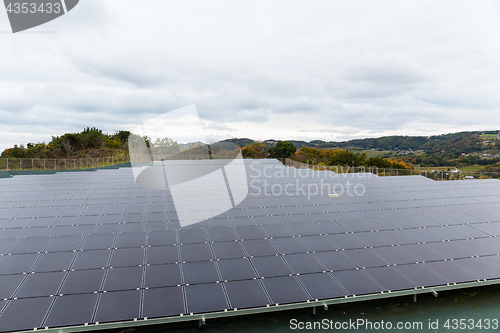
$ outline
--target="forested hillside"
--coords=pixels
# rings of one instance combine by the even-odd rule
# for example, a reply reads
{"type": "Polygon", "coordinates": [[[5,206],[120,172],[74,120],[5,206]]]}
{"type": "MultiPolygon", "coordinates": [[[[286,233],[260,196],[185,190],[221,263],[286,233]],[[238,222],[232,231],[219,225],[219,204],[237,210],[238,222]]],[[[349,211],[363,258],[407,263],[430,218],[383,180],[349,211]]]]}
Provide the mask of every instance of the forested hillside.
{"type": "MultiPolygon", "coordinates": [[[[463,132],[426,137],[424,136],[389,136],[377,138],[357,139],[346,141],[337,142],[331,141],[314,140],[309,142],[293,140],[289,140],[299,149],[303,146],[322,149],[333,148],[338,148],[350,150],[391,150],[398,151],[411,150],[415,151],[420,150],[429,155],[438,154],[445,158],[457,158],[464,153],[467,154],[475,152],[500,149],[500,141],[494,138],[499,131],[493,131],[479,132],[463,132]]],[[[225,141],[233,142],[241,147],[247,146],[255,141],[248,139],[230,139],[225,141]]],[[[274,140],[261,141],[267,147],[278,141],[274,140]]]]}
{"type": "Polygon", "coordinates": [[[67,133],[61,136],[53,136],[50,142],[32,143],[17,145],[3,151],[0,157],[5,158],[73,158],[102,157],[121,154],[128,152],[128,147],[127,142],[130,132],[128,131],[117,131],[111,135],[106,134],[94,127],[89,127],[78,133],[67,133]]]}
{"type": "MultiPolygon", "coordinates": [[[[394,167],[407,167],[411,165],[426,167],[453,166],[475,166],[482,167],[486,166],[490,169],[500,168],[500,140],[498,131],[477,132],[463,132],[425,137],[421,136],[391,136],[376,138],[358,139],[340,142],[314,140],[309,142],[296,140],[287,140],[297,152],[295,158],[305,161],[332,164],[344,159],[348,153],[350,161],[348,165],[382,165],[394,167]]],[[[124,154],[128,153],[128,139],[130,132],[121,130],[111,134],[107,134],[94,127],[89,127],[78,133],[69,133],[59,136],[53,136],[49,143],[29,143],[4,150],[1,155],[2,158],[72,158],[101,157],[124,154]]],[[[222,141],[216,144],[218,150],[233,151],[235,145],[241,147],[244,157],[254,158],[275,157],[280,157],[277,147],[279,141],[275,140],[255,141],[248,138],[235,138],[222,141]]],[[[161,143],[147,141],[148,145],[163,147],[161,143]]],[[[190,148],[184,144],[178,144],[181,151],[190,148]]]]}
{"type": "MultiPolygon", "coordinates": [[[[482,166],[500,163],[500,148],[499,131],[477,132],[462,132],[425,137],[421,136],[390,136],[377,138],[357,139],[339,142],[316,140],[308,142],[304,141],[290,140],[300,151],[301,147],[322,149],[338,149],[357,152],[359,157],[365,151],[383,151],[382,157],[400,160],[410,164],[432,167],[442,166],[467,165],[465,166],[477,165],[482,166]]],[[[231,139],[226,141],[232,142],[243,147],[248,147],[253,140],[248,139],[231,139]]],[[[267,150],[275,144],[277,140],[266,140],[261,142],[267,150]]]]}

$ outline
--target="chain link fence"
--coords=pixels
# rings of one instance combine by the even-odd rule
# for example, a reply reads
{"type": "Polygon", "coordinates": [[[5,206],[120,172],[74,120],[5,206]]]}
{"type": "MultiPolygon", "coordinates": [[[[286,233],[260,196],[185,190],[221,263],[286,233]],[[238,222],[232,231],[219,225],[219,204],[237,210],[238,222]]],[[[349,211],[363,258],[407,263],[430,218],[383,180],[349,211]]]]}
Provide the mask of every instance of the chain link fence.
{"type": "MultiPolygon", "coordinates": [[[[371,173],[381,176],[402,176],[421,175],[434,180],[462,180],[485,179],[500,179],[500,172],[465,172],[458,170],[451,171],[437,170],[397,169],[389,168],[367,167],[333,166],[308,164],[296,161],[289,158],[280,159],[284,165],[299,169],[328,170],[338,173],[371,173]]],[[[130,162],[130,156],[127,154],[114,156],[94,158],[72,159],[54,159],[22,158],[0,158],[0,171],[35,170],[63,170],[86,169],[110,166],[117,164],[130,162]]],[[[162,156],[161,160],[168,160],[191,159],[193,160],[211,158],[227,158],[227,156],[213,156],[197,155],[193,154],[188,156],[162,156]]],[[[144,155],[144,161],[151,161],[151,155],[144,155]]]]}
{"type": "Polygon", "coordinates": [[[434,170],[401,169],[388,168],[368,167],[333,166],[308,164],[296,161],[289,158],[280,159],[285,166],[293,167],[299,169],[330,170],[336,173],[372,173],[378,176],[405,176],[420,175],[435,180],[462,180],[485,179],[500,179],[500,172],[463,172],[458,169],[454,171],[434,170]]]}
{"type": "Polygon", "coordinates": [[[130,162],[130,155],[118,155],[116,156],[93,158],[71,159],[27,158],[0,158],[0,171],[34,170],[62,170],[85,169],[95,168],[109,166],[116,164],[130,162]]]}

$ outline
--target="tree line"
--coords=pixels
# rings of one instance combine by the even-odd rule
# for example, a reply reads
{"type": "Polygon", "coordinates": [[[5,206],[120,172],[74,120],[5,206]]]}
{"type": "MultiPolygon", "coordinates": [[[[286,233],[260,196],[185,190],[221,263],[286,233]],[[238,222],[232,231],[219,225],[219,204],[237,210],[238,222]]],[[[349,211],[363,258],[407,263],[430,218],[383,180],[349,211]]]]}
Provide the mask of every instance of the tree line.
{"type": "MultiPolygon", "coordinates": [[[[240,147],[244,158],[278,158],[291,157],[300,162],[317,164],[355,166],[376,166],[380,168],[408,168],[411,164],[423,167],[485,165],[500,165],[500,157],[484,158],[481,153],[486,152],[490,153],[498,152],[499,140],[481,137],[482,132],[463,132],[427,137],[394,136],[338,142],[329,142],[314,140],[309,142],[292,140],[288,141],[268,140],[260,143],[247,138],[225,140],[211,145],[197,143],[179,144],[171,139],[167,138],[153,140],[147,137],[138,137],[157,152],[176,154],[192,154],[207,150],[212,158],[231,156],[240,147]],[[420,153],[401,156],[400,160],[378,157],[368,157],[364,154],[355,154],[352,149],[383,149],[422,149],[420,153]],[[471,153],[480,153],[476,157],[471,153]]],[[[129,153],[128,141],[131,132],[119,129],[110,135],[95,127],[87,127],[82,132],[53,136],[49,142],[35,143],[31,142],[26,145],[17,145],[3,151],[0,157],[5,158],[72,158],[101,157],[129,153]]],[[[498,131],[492,131],[485,134],[494,134],[498,131]]]]}
{"type": "Polygon", "coordinates": [[[354,152],[342,149],[324,149],[312,148],[303,146],[294,156],[294,160],[305,163],[314,164],[333,166],[370,167],[386,168],[405,169],[413,168],[403,161],[400,161],[387,158],[387,159],[380,157],[369,157],[364,153],[358,155],[354,152]]]}
{"type": "Polygon", "coordinates": [[[131,133],[129,131],[119,130],[113,134],[109,135],[94,127],[88,127],[79,133],[67,133],[61,136],[52,136],[51,140],[47,143],[44,142],[36,143],[29,142],[25,147],[23,144],[14,146],[3,151],[0,157],[3,158],[75,158],[100,157],[114,155],[124,153],[128,150],[127,141],[131,133]]]}
{"type": "MultiPolygon", "coordinates": [[[[288,140],[298,149],[304,147],[323,149],[334,149],[338,148],[346,150],[382,150],[393,151],[412,150],[414,151],[419,150],[429,156],[436,155],[447,159],[454,158],[459,158],[463,153],[468,154],[475,152],[483,152],[500,149],[500,141],[496,140],[487,140],[481,137],[481,134],[495,134],[499,131],[491,131],[483,132],[475,131],[473,132],[463,132],[431,136],[388,136],[377,138],[355,139],[341,142],[331,141],[313,140],[308,142],[296,140],[288,140]]],[[[248,146],[256,141],[249,139],[229,139],[228,141],[232,142],[242,147],[248,146]]],[[[267,140],[262,142],[266,149],[274,145],[275,140],[267,140]]]]}
{"type": "Polygon", "coordinates": [[[369,167],[390,168],[405,169],[412,168],[406,162],[378,157],[370,157],[369,159],[365,153],[358,155],[351,151],[340,149],[321,149],[313,147],[302,146],[297,152],[294,143],[287,141],[279,141],[273,146],[266,149],[266,145],[262,143],[256,142],[242,148],[242,153],[244,158],[289,158],[304,163],[316,165],[341,166],[345,166],[358,167],[362,166],[369,167]]]}

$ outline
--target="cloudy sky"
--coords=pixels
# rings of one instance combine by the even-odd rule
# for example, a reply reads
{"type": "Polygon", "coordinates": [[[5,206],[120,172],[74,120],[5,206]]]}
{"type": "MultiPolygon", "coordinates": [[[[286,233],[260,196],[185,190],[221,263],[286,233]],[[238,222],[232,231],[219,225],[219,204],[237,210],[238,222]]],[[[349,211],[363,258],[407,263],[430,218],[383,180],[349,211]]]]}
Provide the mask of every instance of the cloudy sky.
{"type": "Polygon", "coordinates": [[[0,150],[21,143],[47,141],[54,135],[79,131],[88,126],[95,126],[110,134],[119,129],[132,129],[151,118],[188,105],[196,104],[206,136],[211,140],[234,137],[265,139],[343,140],[396,134],[427,135],[467,130],[500,129],[500,3],[496,1],[391,1],[275,0],[271,1],[161,0],[82,0],[75,9],[58,19],[23,33],[11,34],[6,12],[0,9],[0,150]]]}

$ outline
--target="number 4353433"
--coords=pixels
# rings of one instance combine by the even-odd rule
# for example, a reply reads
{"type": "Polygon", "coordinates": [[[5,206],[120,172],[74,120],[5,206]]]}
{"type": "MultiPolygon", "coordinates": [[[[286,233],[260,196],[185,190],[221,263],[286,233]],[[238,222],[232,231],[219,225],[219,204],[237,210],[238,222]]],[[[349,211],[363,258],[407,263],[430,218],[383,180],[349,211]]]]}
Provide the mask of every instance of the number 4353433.
{"type": "Polygon", "coordinates": [[[487,319],[449,319],[444,323],[443,328],[455,330],[458,329],[463,330],[467,329],[472,330],[488,330],[490,329],[497,330],[499,326],[499,322],[498,319],[491,319],[493,320],[487,319]]]}
{"type": "Polygon", "coordinates": [[[43,3],[39,4],[35,3],[9,3],[6,9],[8,13],[26,13],[24,14],[33,13],[31,14],[38,13],[46,13],[50,14],[52,13],[59,14],[62,9],[60,3],[43,3]]]}

